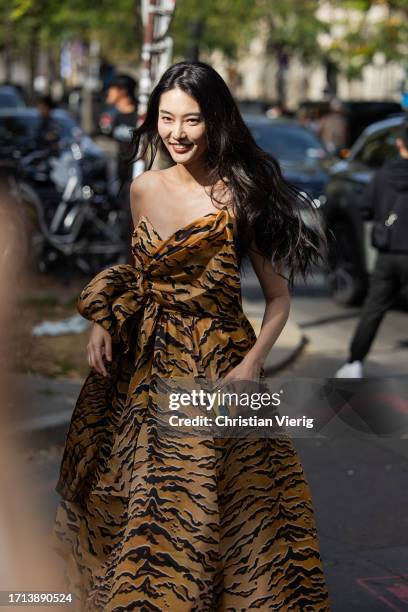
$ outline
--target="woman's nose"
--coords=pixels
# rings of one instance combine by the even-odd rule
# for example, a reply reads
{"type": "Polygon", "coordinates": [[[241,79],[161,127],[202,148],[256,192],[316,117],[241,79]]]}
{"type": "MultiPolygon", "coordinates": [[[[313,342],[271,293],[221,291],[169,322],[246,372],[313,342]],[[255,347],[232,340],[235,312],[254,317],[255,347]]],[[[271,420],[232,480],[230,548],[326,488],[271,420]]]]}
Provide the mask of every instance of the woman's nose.
{"type": "Polygon", "coordinates": [[[183,135],[183,127],[181,123],[176,123],[174,126],[173,131],[173,135],[176,139],[180,139],[183,135]]]}

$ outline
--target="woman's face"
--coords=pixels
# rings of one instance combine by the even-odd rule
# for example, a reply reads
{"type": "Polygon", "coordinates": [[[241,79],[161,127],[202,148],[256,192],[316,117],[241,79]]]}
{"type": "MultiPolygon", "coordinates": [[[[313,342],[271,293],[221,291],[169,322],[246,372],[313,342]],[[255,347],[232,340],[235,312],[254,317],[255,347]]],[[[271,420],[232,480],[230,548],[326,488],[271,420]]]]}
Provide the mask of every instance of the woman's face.
{"type": "Polygon", "coordinates": [[[164,143],[168,151],[175,163],[188,164],[202,157],[207,148],[204,119],[201,113],[200,108],[196,100],[177,87],[162,94],[160,99],[158,115],[158,132],[164,143]]]}

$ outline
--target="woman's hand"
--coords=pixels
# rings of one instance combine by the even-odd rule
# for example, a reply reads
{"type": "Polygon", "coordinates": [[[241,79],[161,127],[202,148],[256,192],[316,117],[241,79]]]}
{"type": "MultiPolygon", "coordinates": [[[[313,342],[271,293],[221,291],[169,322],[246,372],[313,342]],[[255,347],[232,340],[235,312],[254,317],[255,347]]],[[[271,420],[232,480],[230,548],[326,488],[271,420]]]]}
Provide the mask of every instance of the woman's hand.
{"type": "Polygon", "coordinates": [[[112,341],[111,336],[107,330],[102,326],[95,322],[93,326],[87,347],[88,357],[88,364],[92,367],[99,373],[104,376],[109,376],[102,358],[105,357],[110,363],[112,360],[112,341]]]}
{"type": "Polygon", "coordinates": [[[235,380],[240,381],[258,381],[261,373],[262,363],[254,360],[248,355],[244,357],[240,363],[221,379],[223,385],[231,382],[235,380]]]}
{"type": "MultiPolygon", "coordinates": [[[[252,393],[259,392],[259,382],[262,368],[264,367],[262,362],[254,359],[248,353],[240,363],[226,374],[223,378],[219,379],[216,389],[224,389],[226,393],[236,393],[238,397],[244,393],[250,395],[252,393]]],[[[231,416],[235,416],[242,415],[248,411],[248,406],[242,406],[231,404],[227,408],[231,416]]]]}

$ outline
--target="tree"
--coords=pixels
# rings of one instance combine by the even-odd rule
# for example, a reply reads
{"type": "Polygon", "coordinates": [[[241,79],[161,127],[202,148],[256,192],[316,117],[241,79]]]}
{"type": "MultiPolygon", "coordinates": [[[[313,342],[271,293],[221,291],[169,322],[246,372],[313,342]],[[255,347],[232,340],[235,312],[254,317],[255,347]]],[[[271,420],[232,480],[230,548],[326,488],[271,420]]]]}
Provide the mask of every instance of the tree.
{"type": "Polygon", "coordinates": [[[199,31],[199,42],[202,49],[208,52],[217,49],[223,52],[228,59],[237,59],[238,50],[248,43],[255,30],[257,18],[256,3],[245,0],[198,0],[178,0],[174,18],[169,32],[174,37],[174,51],[177,56],[186,57],[188,48],[197,41],[194,33],[195,25],[199,31]]]}
{"type": "Polygon", "coordinates": [[[33,82],[36,72],[39,50],[59,53],[60,46],[63,41],[79,39],[86,43],[96,37],[101,41],[101,53],[107,53],[112,58],[117,57],[139,59],[141,35],[141,26],[139,0],[118,0],[114,3],[107,0],[100,0],[97,5],[84,0],[66,0],[62,2],[55,0],[0,0],[0,35],[2,40],[7,39],[7,32],[13,31],[13,53],[26,59],[29,66],[30,78],[30,93],[33,93],[33,82]]]}
{"type": "Polygon", "coordinates": [[[268,42],[266,51],[268,55],[275,57],[278,66],[276,88],[279,102],[282,106],[286,105],[285,73],[288,68],[292,58],[297,57],[304,62],[312,63],[317,61],[322,62],[322,51],[318,39],[320,33],[328,31],[328,26],[317,17],[317,11],[319,4],[319,0],[285,0],[285,2],[271,2],[267,0],[258,0],[257,5],[258,18],[266,23],[268,30],[268,42]]]}
{"type": "Polygon", "coordinates": [[[277,91],[281,102],[285,103],[284,72],[292,57],[297,56],[307,61],[321,60],[321,51],[317,38],[319,32],[328,30],[328,26],[315,17],[319,0],[288,0],[284,2],[272,2],[268,0],[259,0],[252,2],[245,0],[206,0],[179,0],[171,32],[175,40],[175,53],[183,56],[185,51],[186,34],[189,30],[192,17],[205,25],[201,38],[201,47],[207,51],[218,49],[222,51],[227,59],[236,60],[240,51],[246,47],[254,36],[258,35],[261,22],[268,28],[268,38],[266,53],[275,57],[278,66],[277,79],[277,91]]]}
{"type": "Polygon", "coordinates": [[[335,38],[328,49],[328,53],[331,59],[348,78],[354,78],[359,77],[364,67],[372,62],[376,55],[381,54],[385,61],[406,61],[407,53],[408,29],[408,0],[332,0],[331,5],[343,8],[346,14],[340,25],[344,26],[344,35],[335,38]],[[381,6],[384,11],[384,17],[376,22],[369,18],[369,13],[372,8],[381,6]]]}

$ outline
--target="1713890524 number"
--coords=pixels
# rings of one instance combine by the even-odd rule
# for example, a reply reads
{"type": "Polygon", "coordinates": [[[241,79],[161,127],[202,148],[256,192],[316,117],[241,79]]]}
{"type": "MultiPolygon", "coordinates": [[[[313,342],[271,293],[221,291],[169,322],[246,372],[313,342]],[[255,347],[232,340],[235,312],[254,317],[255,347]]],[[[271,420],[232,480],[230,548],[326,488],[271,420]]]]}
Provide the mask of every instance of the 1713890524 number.
{"type": "Polygon", "coordinates": [[[64,605],[72,604],[74,597],[73,593],[60,593],[41,591],[21,591],[17,592],[5,591],[0,591],[0,606],[5,604],[10,605],[34,604],[45,605],[57,604],[64,605]]]}

